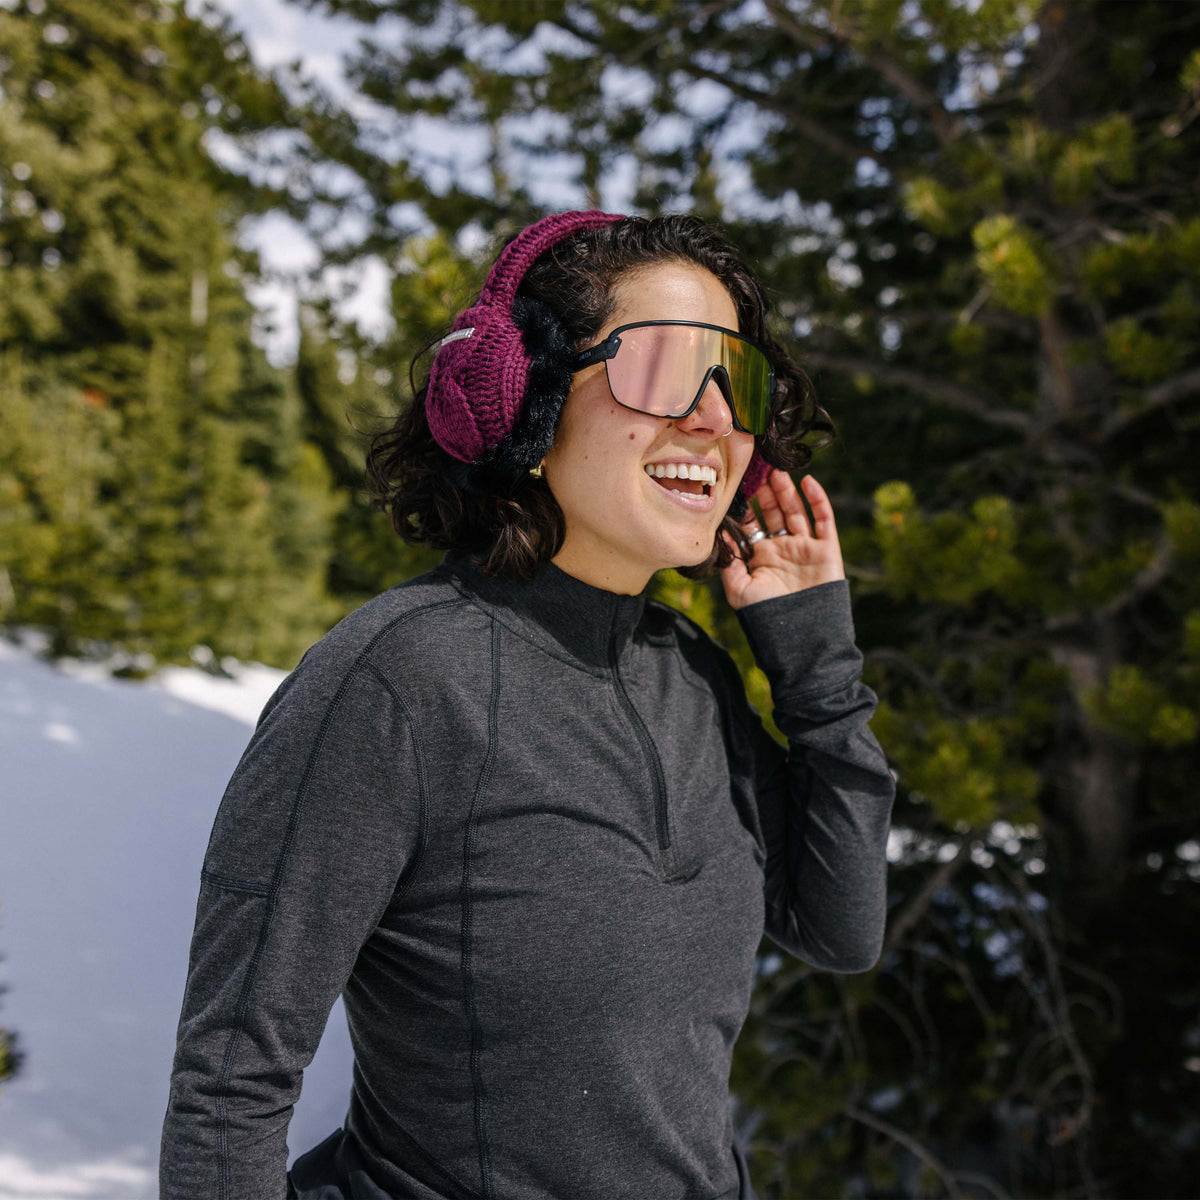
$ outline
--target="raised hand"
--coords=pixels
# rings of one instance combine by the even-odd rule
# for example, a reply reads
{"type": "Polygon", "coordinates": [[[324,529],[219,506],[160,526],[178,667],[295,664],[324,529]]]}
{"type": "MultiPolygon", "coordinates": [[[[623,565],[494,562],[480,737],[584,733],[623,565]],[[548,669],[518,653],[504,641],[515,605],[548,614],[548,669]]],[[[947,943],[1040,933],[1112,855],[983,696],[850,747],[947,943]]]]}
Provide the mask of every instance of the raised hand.
{"type": "MultiPolygon", "coordinates": [[[[721,574],[727,600],[734,609],[767,599],[785,595],[825,582],[846,578],[831,502],[821,485],[809,474],[800,481],[813,514],[812,528],[795,484],[786,472],[774,469],[755,496],[762,510],[764,523],[760,532],[767,534],[752,545],[753,555],[748,563],[736,558],[721,574]]],[[[748,536],[761,529],[752,509],[742,527],[748,536]]]]}

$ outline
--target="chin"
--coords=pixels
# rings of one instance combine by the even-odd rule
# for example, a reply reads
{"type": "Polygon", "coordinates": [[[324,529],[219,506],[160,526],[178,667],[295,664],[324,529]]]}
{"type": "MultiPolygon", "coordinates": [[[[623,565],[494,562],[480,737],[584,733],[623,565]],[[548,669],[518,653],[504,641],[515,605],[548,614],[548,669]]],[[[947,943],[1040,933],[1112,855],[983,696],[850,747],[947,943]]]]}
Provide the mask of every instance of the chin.
{"type": "Polygon", "coordinates": [[[679,550],[673,558],[671,569],[680,569],[697,567],[707,561],[712,551],[713,543],[711,539],[707,544],[699,549],[690,547],[686,550],[679,550]]]}

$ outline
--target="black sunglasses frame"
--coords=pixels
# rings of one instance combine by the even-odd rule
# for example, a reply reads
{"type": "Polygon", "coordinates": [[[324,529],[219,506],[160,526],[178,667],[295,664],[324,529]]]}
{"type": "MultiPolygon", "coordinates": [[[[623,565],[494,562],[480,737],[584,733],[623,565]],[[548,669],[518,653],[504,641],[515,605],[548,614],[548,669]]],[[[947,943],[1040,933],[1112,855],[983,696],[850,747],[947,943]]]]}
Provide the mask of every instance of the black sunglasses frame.
{"type": "MultiPolygon", "coordinates": [[[[657,326],[683,326],[713,330],[748,344],[760,353],[767,363],[769,374],[769,394],[774,395],[776,380],[775,370],[765,349],[753,339],[724,327],[708,323],[679,320],[652,320],[624,324],[616,328],[601,342],[576,354],[572,360],[572,373],[577,372],[589,366],[615,358],[621,344],[620,335],[627,330],[657,326]]],[[[685,418],[695,411],[711,378],[715,380],[729,408],[734,425],[740,432],[754,433],[741,423],[727,370],[719,363],[709,367],[691,403],[684,412],[665,417],[661,414],[645,413],[666,420],[677,420],[685,418]]],[[[636,412],[645,412],[625,404],[613,392],[613,399],[623,407],[636,412]]]]}

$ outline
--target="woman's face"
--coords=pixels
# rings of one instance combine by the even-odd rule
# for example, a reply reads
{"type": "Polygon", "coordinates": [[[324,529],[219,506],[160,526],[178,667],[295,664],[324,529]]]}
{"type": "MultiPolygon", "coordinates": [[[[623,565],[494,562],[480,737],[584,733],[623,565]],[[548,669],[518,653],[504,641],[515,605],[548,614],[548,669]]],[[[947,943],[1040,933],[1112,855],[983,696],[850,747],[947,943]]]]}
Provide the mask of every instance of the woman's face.
{"type": "MultiPolygon", "coordinates": [[[[545,478],[565,516],[566,541],[554,561],[565,572],[601,588],[631,594],[641,591],[655,570],[694,565],[708,558],[718,528],[732,502],[754,450],[753,436],[736,430],[724,437],[732,424],[731,412],[713,379],[690,416],[673,420],[634,412],[618,405],[611,395],[603,362],[579,371],[563,408],[554,444],[545,459],[545,478]],[[646,468],[670,464],[708,466],[716,471],[716,485],[653,476],[646,468]]],[[[651,320],[696,321],[738,330],[736,309],[730,296],[715,275],[692,263],[669,261],[623,275],[614,288],[615,310],[595,341],[600,342],[618,325],[651,320]]]]}

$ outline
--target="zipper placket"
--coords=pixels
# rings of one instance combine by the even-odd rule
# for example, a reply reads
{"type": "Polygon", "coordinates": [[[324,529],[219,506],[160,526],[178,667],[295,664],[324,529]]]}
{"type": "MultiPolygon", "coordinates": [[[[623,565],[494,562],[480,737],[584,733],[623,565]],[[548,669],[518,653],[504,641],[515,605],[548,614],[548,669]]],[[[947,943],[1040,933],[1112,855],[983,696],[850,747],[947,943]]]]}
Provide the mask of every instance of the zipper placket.
{"type": "Polygon", "coordinates": [[[657,751],[645,725],[629,697],[620,674],[618,659],[617,631],[614,627],[610,640],[610,659],[612,676],[617,694],[628,715],[642,748],[643,753],[650,766],[654,786],[657,835],[660,851],[664,855],[670,846],[665,778],[657,751]]]}

